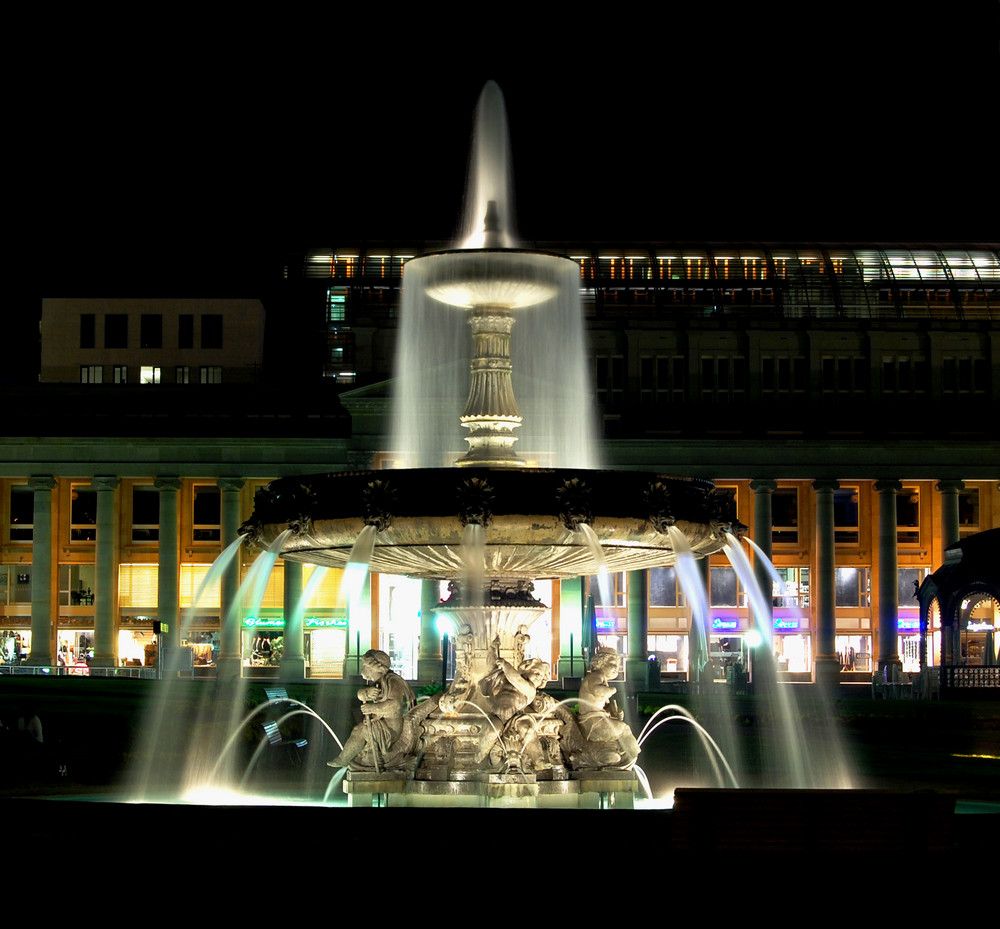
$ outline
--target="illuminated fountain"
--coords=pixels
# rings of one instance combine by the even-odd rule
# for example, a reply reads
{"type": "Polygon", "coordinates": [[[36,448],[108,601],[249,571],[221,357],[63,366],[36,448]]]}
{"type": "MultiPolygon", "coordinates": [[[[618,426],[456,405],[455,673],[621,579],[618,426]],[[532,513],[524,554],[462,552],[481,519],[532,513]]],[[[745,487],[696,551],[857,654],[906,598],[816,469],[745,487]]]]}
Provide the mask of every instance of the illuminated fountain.
{"type": "MultiPolygon", "coordinates": [[[[368,652],[363,674],[370,683],[359,692],[365,716],[333,763],[351,768],[346,783],[353,802],[427,806],[448,800],[473,805],[601,805],[611,794],[630,805],[638,745],[612,700],[613,656],[599,654],[581,685],[579,717],[541,692],[550,675],[548,663],[525,657],[524,634],[545,606],[533,596],[533,581],[665,566],[714,553],[743,535],[730,496],[716,493],[711,482],[662,474],[589,470],[593,452],[576,264],[564,257],[513,248],[506,175],[490,184],[475,170],[469,198],[477,202],[478,228],[467,230],[463,248],[413,258],[405,267],[394,447],[415,468],[389,471],[325,474],[276,480],[257,495],[253,517],[240,529],[261,549],[279,549],[283,559],[346,568],[362,546],[371,571],[450,582],[451,596],[438,610],[453,619],[458,657],[455,680],[445,693],[413,708],[408,686],[389,670],[384,652],[368,652]],[[473,346],[466,404],[441,430],[436,427],[440,386],[420,382],[421,373],[455,369],[433,351],[455,351],[457,327],[468,322],[473,346]],[[523,418],[513,389],[523,363],[530,373],[524,378],[531,397],[532,415],[523,418]],[[447,468],[429,467],[456,446],[455,427],[465,428],[468,450],[447,468]],[[516,454],[517,430],[531,435],[524,458],[516,454]],[[545,424],[544,435],[529,432],[535,412],[545,424]],[[528,459],[552,466],[527,467],[528,459]]],[[[479,103],[490,151],[505,143],[502,103],[497,86],[488,84],[479,103]]]]}

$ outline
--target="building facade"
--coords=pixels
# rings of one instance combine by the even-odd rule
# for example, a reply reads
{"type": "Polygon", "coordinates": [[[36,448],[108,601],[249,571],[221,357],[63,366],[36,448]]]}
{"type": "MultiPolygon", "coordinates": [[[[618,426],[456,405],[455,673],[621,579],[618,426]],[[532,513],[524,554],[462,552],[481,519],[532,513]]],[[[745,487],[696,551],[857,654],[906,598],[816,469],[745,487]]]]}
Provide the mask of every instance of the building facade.
{"type": "MultiPolygon", "coordinates": [[[[578,261],[605,466],[712,478],[735,494],[738,516],[776,567],[780,583],[762,569],[779,666],[790,679],[868,680],[878,668],[919,669],[918,610],[912,592],[953,540],[1000,524],[1000,256],[995,245],[919,247],[653,245],[639,248],[546,245],[578,261]]],[[[191,390],[181,395],[177,371],[210,368],[216,327],[230,344],[227,310],[105,301],[46,301],[42,316],[42,381],[74,381],[73,400],[58,386],[39,385],[14,396],[0,452],[0,606],[8,659],[24,653],[35,663],[72,665],[92,649],[94,667],[147,666],[154,619],[172,626],[165,644],[187,644],[204,667],[274,669],[281,648],[290,672],[339,675],[345,654],[380,644],[411,677],[433,652],[417,615],[435,594],[403,579],[373,578],[354,603],[338,603],[334,575],[321,582],[293,634],[280,636],[312,572],[280,563],[259,604],[233,604],[250,560],[239,554],[202,605],[193,607],[197,587],[251,510],[256,486],[281,475],[340,469],[392,467],[397,457],[387,438],[400,291],[406,260],[429,246],[314,250],[288,259],[283,280],[266,302],[266,337],[259,339],[247,307],[246,353],[224,364],[225,371],[260,371],[257,377],[190,378],[191,390]]],[[[691,609],[671,569],[617,576],[610,596],[597,605],[599,631],[629,657],[632,674],[652,654],[668,677],[691,676],[691,609]]],[[[728,562],[713,556],[706,572],[714,674],[745,654],[753,620],[750,598],[728,562]]],[[[585,581],[544,585],[543,598],[551,608],[537,646],[569,672],[569,633],[578,628],[585,581]]],[[[984,642],[970,632],[963,659],[982,660],[984,642]]],[[[998,606],[979,608],[995,626],[998,606]]]]}

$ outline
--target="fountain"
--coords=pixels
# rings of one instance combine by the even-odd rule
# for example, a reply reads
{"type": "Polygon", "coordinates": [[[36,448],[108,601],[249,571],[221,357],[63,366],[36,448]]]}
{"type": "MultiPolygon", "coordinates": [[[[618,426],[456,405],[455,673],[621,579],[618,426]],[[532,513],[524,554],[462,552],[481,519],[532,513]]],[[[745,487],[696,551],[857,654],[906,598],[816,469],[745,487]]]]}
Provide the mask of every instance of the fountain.
{"type": "MultiPolygon", "coordinates": [[[[258,493],[252,517],[241,528],[251,543],[288,560],[346,568],[363,541],[370,570],[449,582],[450,596],[439,608],[458,632],[456,677],[448,690],[419,705],[384,653],[373,649],[364,656],[361,721],[331,766],[350,768],[344,784],[353,803],[401,806],[452,804],[506,806],[631,806],[639,746],[613,699],[619,657],[599,648],[581,685],[578,716],[543,692],[550,665],[524,655],[525,630],[545,607],[533,594],[535,581],[614,571],[654,568],[720,551],[744,535],[731,499],[708,481],[661,474],[592,470],[590,414],[587,398],[577,265],[565,257],[515,248],[506,174],[488,180],[476,169],[469,187],[479,225],[465,231],[460,248],[416,257],[405,268],[394,447],[416,468],[389,471],[335,473],[280,479],[258,493]],[[423,372],[455,371],[439,347],[454,351],[458,320],[467,321],[473,342],[466,405],[440,429],[436,417],[441,384],[420,380],[423,372]],[[543,436],[531,431],[514,394],[524,364],[530,409],[549,411],[543,436]],[[466,431],[467,451],[446,468],[434,467],[456,444],[455,425],[466,431]],[[514,450],[521,431],[530,436],[524,458],[514,450]],[[414,358],[410,339],[424,347],[414,358]]],[[[495,149],[506,145],[502,98],[492,82],[482,91],[478,139],[494,140],[478,148],[490,165],[507,162],[495,149]]]]}

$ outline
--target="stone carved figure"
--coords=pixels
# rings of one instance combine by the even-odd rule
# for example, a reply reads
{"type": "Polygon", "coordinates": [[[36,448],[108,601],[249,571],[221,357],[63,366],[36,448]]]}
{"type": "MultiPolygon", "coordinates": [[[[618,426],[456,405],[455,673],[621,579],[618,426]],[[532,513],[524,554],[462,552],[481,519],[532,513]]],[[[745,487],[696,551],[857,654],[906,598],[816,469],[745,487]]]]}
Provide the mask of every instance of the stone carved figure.
{"type": "Polygon", "coordinates": [[[526,652],[532,638],[528,633],[528,626],[524,624],[519,626],[514,638],[514,644],[513,648],[514,654],[514,662],[515,666],[520,667],[527,657],[526,652]]]}
{"type": "Polygon", "coordinates": [[[383,650],[371,649],[363,655],[361,675],[370,684],[357,690],[364,719],[354,729],[338,756],[328,763],[331,767],[350,767],[354,770],[366,770],[383,771],[398,765],[410,751],[414,740],[412,729],[405,714],[415,703],[415,696],[409,684],[391,670],[390,658],[383,650]]]}
{"type": "Polygon", "coordinates": [[[502,764],[506,772],[520,772],[524,770],[525,750],[533,742],[537,732],[537,720],[529,711],[537,699],[539,690],[548,682],[550,668],[547,663],[538,659],[523,661],[517,669],[505,659],[497,658],[495,669],[479,682],[480,691],[487,699],[490,710],[501,722],[497,743],[491,753],[491,760],[502,764]]]}
{"type": "Polygon", "coordinates": [[[620,670],[620,658],[614,649],[599,646],[595,651],[579,692],[579,728],[585,742],[581,756],[575,757],[576,766],[632,769],[640,749],[630,728],[623,720],[623,714],[614,700],[617,691],[608,682],[617,676],[620,670]]]}

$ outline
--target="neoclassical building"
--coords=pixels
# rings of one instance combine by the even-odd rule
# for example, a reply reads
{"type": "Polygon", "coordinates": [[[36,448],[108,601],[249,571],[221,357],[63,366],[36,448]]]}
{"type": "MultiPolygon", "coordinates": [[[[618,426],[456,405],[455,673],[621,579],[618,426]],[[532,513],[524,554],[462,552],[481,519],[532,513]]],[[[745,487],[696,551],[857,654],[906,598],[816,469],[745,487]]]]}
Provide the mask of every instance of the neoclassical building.
{"type": "MultiPolygon", "coordinates": [[[[953,542],[1000,525],[1000,261],[996,244],[832,246],[727,244],[545,245],[578,261],[604,466],[711,478],[734,494],[739,518],[773,561],[784,588],[767,576],[778,665],[789,679],[867,681],[878,668],[920,669],[919,608],[912,594],[953,542]]],[[[198,673],[274,674],[280,657],[285,674],[339,675],[346,656],[374,644],[385,647],[409,677],[423,675],[440,662],[440,644],[429,620],[438,592],[402,578],[373,577],[358,601],[338,604],[336,577],[325,578],[291,631],[284,625],[312,571],[280,562],[259,606],[237,601],[236,588],[252,560],[242,550],[198,606],[194,597],[210,566],[249,515],[256,487],[280,475],[350,468],[391,468],[397,460],[387,435],[400,291],[406,260],[429,245],[310,250],[287,258],[283,277],[264,303],[266,322],[253,359],[235,362],[246,376],[176,374],[215,368],[203,354],[256,323],[252,305],[158,308],[59,301],[59,326],[42,324],[43,383],[14,391],[0,448],[0,619],[8,656],[23,652],[36,665],[72,664],[92,648],[91,667],[138,668],[149,662],[154,620],[169,625],[161,644],[190,646],[198,673]],[[166,361],[157,367],[149,343],[158,332],[166,361]],[[155,367],[160,377],[131,377],[155,367]]],[[[671,569],[618,575],[609,602],[597,604],[599,632],[628,657],[632,675],[654,654],[666,678],[696,674],[689,660],[690,607],[671,569]]],[[[714,674],[745,651],[752,620],[745,590],[727,561],[713,557],[705,570],[714,674]]],[[[580,665],[575,645],[587,580],[538,585],[550,610],[534,638],[563,674],[580,665]]],[[[988,602],[957,650],[958,661],[982,660],[986,629],[997,621],[997,603],[988,602]]],[[[931,628],[926,662],[940,663],[940,644],[931,628]]]]}

